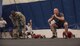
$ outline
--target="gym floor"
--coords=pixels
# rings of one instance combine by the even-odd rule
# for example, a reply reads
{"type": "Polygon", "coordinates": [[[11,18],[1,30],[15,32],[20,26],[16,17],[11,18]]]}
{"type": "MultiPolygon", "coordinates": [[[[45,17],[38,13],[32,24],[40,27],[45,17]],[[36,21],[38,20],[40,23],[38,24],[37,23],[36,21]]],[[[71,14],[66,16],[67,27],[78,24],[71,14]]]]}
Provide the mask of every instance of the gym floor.
{"type": "Polygon", "coordinates": [[[67,39],[58,38],[54,39],[0,39],[0,46],[80,46],[80,39],[79,38],[73,39],[67,39]]]}

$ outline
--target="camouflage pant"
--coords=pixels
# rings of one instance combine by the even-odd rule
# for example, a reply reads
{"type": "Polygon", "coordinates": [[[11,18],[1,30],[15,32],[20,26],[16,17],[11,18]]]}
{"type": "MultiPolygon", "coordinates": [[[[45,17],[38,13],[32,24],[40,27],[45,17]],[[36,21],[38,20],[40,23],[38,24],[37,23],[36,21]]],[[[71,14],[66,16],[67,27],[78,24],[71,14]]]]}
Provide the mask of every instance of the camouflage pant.
{"type": "Polygon", "coordinates": [[[17,27],[13,29],[13,37],[15,38],[20,37],[21,34],[24,38],[24,36],[26,29],[27,28],[23,27],[21,29],[18,27],[17,27]]]}

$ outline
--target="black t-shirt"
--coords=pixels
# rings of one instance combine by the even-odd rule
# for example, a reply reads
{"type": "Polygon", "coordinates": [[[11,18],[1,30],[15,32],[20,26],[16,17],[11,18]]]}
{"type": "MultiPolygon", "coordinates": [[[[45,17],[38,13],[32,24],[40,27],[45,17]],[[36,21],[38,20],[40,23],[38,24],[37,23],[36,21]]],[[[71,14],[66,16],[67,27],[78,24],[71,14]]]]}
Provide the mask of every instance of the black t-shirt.
{"type": "MultiPolygon", "coordinates": [[[[65,20],[63,20],[63,21],[58,19],[53,15],[54,16],[54,20],[57,22],[63,22],[64,24],[65,20]]],[[[64,17],[64,14],[62,13],[60,13],[56,16],[60,17],[64,17]]]]}

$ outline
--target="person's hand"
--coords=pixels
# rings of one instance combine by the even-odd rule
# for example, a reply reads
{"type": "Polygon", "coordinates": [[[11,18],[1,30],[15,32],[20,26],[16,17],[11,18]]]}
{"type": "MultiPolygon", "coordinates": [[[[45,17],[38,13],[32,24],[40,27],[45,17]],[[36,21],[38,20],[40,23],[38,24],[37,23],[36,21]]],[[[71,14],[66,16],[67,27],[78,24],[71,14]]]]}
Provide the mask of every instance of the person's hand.
{"type": "Polygon", "coordinates": [[[55,18],[60,19],[58,20],[62,19],[59,17],[55,14],[54,13],[55,18]]]}
{"type": "Polygon", "coordinates": [[[48,23],[50,23],[51,19],[48,19],[48,23]]]}
{"type": "Polygon", "coordinates": [[[32,22],[32,20],[29,21],[32,22]]]}
{"type": "Polygon", "coordinates": [[[54,15],[57,19],[57,15],[55,14],[54,15]]]}

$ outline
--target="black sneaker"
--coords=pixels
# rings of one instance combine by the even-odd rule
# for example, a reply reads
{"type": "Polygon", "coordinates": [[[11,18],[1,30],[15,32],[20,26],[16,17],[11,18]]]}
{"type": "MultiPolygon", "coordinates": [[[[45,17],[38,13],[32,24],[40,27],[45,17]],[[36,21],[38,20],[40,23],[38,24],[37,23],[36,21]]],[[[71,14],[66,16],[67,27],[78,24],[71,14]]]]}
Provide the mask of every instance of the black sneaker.
{"type": "Polygon", "coordinates": [[[51,39],[57,38],[57,36],[52,36],[51,39]]]}

